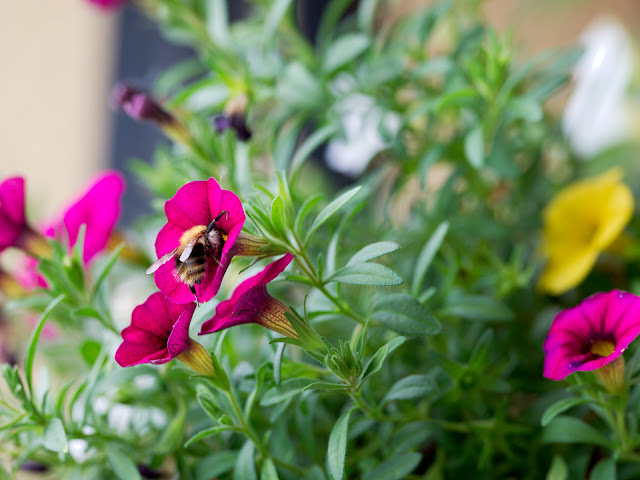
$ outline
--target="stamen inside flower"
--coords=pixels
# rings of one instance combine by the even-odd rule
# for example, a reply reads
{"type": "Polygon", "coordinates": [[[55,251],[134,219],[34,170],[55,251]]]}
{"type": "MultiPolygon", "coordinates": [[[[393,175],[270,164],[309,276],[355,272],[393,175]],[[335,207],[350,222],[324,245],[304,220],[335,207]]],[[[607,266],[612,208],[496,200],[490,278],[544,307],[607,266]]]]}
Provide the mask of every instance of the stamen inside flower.
{"type": "Polygon", "coordinates": [[[180,238],[180,244],[185,245],[190,242],[193,238],[197,236],[206,230],[208,226],[202,225],[197,225],[192,227],[188,230],[183,233],[180,238]]]}
{"type": "Polygon", "coordinates": [[[612,354],[615,348],[615,344],[608,340],[594,340],[591,344],[590,352],[601,357],[606,357],[612,354]]]}

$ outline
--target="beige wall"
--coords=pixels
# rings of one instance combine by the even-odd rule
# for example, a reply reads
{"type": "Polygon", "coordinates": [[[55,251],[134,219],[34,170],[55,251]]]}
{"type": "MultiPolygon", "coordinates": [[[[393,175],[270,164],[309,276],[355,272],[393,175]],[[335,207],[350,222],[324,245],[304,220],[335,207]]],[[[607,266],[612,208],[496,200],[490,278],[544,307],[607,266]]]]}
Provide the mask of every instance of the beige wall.
{"type": "Polygon", "coordinates": [[[102,12],[81,0],[0,0],[0,178],[17,174],[27,176],[28,205],[36,219],[48,218],[71,200],[86,181],[106,163],[108,118],[107,96],[112,82],[113,45],[116,28],[116,16],[102,12]]]}

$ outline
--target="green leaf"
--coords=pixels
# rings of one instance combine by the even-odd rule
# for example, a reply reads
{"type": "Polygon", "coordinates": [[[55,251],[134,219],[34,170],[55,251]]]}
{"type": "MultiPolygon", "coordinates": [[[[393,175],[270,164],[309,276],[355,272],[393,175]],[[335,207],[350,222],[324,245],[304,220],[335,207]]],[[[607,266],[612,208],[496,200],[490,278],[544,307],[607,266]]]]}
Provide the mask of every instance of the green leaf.
{"type": "Polygon", "coordinates": [[[121,480],[141,480],[141,477],[134,462],[117,447],[111,444],[106,444],[105,447],[107,458],[115,475],[121,480]]]}
{"type": "Polygon", "coordinates": [[[304,387],[301,391],[314,390],[323,391],[327,391],[344,390],[348,388],[346,385],[340,383],[328,382],[315,382],[304,387]]]}
{"type": "Polygon", "coordinates": [[[370,45],[370,40],[367,35],[359,33],[348,33],[335,40],[328,48],[324,56],[323,69],[326,73],[330,74],[352,61],[366,50],[370,45]]]}
{"type": "Polygon", "coordinates": [[[229,34],[229,24],[227,4],[226,0],[207,0],[206,5],[206,28],[208,33],[212,40],[221,46],[225,46],[229,44],[230,35],[229,34]]]}
{"type": "Polygon", "coordinates": [[[594,467],[592,471],[591,470],[590,480],[616,480],[617,477],[616,472],[616,462],[611,458],[604,458],[599,461],[594,467]]]}
{"type": "Polygon", "coordinates": [[[121,243],[110,253],[103,265],[97,276],[97,279],[93,288],[92,295],[92,300],[94,300],[102,284],[111,270],[120,254],[127,244],[121,243]]]}
{"type": "Polygon", "coordinates": [[[547,471],[546,480],[567,480],[569,472],[567,465],[563,458],[556,454],[553,458],[551,465],[548,472],[547,471]]]}
{"type": "Polygon", "coordinates": [[[320,212],[309,229],[305,240],[305,244],[307,243],[312,234],[350,200],[362,189],[360,185],[349,190],[338,197],[331,202],[320,212]]]}
{"type": "Polygon", "coordinates": [[[479,169],[483,166],[485,157],[484,146],[484,140],[482,126],[479,125],[474,128],[465,136],[464,143],[464,149],[465,155],[470,165],[476,169],[479,169]]]}
{"type": "Polygon", "coordinates": [[[422,457],[418,452],[410,452],[395,456],[390,459],[385,461],[379,465],[372,471],[366,475],[367,480],[400,480],[406,478],[417,466],[420,462],[422,457]]]}
{"type": "Polygon", "coordinates": [[[437,385],[433,379],[429,376],[416,374],[417,375],[410,375],[397,381],[389,390],[382,401],[382,404],[392,400],[401,400],[418,398],[422,397],[436,389],[437,385]]]}
{"type": "Polygon", "coordinates": [[[294,228],[295,232],[302,238],[302,230],[304,222],[307,216],[315,206],[322,198],[322,195],[318,194],[307,198],[299,209],[295,219],[294,228]]]}
{"type": "Polygon", "coordinates": [[[336,271],[330,278],[326,280],[327,283],[332,281],[349,284],[380,286],[388,286],[399,285],[403,283],[403,278],[391,269],[383,265],[375,263],[359,263],[361,264],[348,265],[336,271]]]}
{"type": "Polygon", "coordinates": [[[283,354],[285,346],[285,343],[280,343],[277,347],[274,357],[273,364],[273,375],[276,385],[280,385],[281,375],[281,366],[283,354]]]}
{"type": "Polygon", "coordinates": [[[241,449],[237,458],[234,469],[232,478],[235,480],[257,480],[257,475],[255,467],[254,454],[254,445],[251,441],[247,441],[241,449]]]}
{"type": "Polygon", "coordinates": [[[541,424],[544,428],[556,417],[562,413],[575,406],[583,404],[589,403],[588,399],[577,397],[571,397],[562,399],[549,406],[545,411],[541,419],[541,424]]]}
{"type": "Polygon", "coordinates": [[[371,317],[386,327],[404,335],[433,335],[441,332],[441,326],[437,319],[419,302],[413,297],[406,294],[399,293],[385,296],[375,305],[374,311],[371,317]]]}
{"type": "Polygon", "coordinates": [[[56,452],[65,453],[68,451],[68,446],[66,434],[62,422],[59,418],[52,418],[45,427],[43,434],[43,444],[46,449],[56,452]]]}
{"type": "Polygon", "coordinates": [[[345,11],[350,5],[352,0],[332,0],[324,6],[317,30],[316,37],[316,43],[322,51],[326,45],[337,30],[337,25],[343,16],[345,11]]]}
{"type": "Polygon", "coordinates": [[[414,296],[417,296],[420,291],[424,278],[436,254],[440,248],[449,228],[449,223],[445,221],[438,226],[425,245],[418,257],[414,271],[413,279],[412,292],[414,296]]]}
{"type": "Polygon", "coordinates": [[[270,41],[275,34],[278,27],[290,6],[292,0],[274,0],[270,9],[264,22],[264,31],[265,41],[270,41]]]}
{"type": "Polygon", "coordinates": [[[219,451],[202,459],[196,463],[194,470],[194,480],[209,480],[229,471],[233,468],[237,461],[238,453],[233,451],[219,451]]]}
{"type": "Polygon", "coordinates": [[[542,437],[542,443],[581,443],[592,444],[602,446],[607,448],[611,448],[611,443],[607,437],[593,427],[576,418],[567,416],[558,416],[545,428],[542,437]]]}
{"type": "Polygon", "coordinates": [[[81,355],[84,361],[90,366],[94,364],[98,358],[101,351],[102,347],[100,343],[94,340],[87,340],[82,343],[80,350],[81,355]]]}
{"type": "Polygon", "coordinates": [[[381,256],[398,250],[401,246],[394,242],[383,241],[370,244],[366,246],[353,255],[346,265],[350,265],[364,263],[381,256]]]}
{"type": "Polygon", "coordinates": [[[366,379],[380,370],[387,356],[389,355],[403,343],[405,342],[406,338],[401,336],[395,338],[386,344],[379,348],[365,368],[360,376],[359,384],[366,380],[366,379]]]}
{"type": "Polygon", "coordinates": [[[25,375],[30,393],[33,394],[32,377],[33,364],[38,340],[45,323],[48,317],[55,307],[64,299],[64,295],[60,295],[53,300],[52,300],[42,314],[36,327],[32,334],[26,356],[25,357],[25,375]]]}
{"type": "Polygon", "coordinates": [[[260,406],[272,406],[301,393],[303,388],[318,381],[315,378],[296,378],[285,380],[279,385],[268,390],[262,397],[260,401],[260,406]]]}
{"type": "Polygon", "coordinates": [[[350,416],[356,407],[352,407],[343,413],[336,422],[332,430],[329,438],[327,455],[328,469],[334,480],[342,480],[344,473],[344,465],[345,461],[349,422],[350,416]]]}
{"type": "Polygon", "coordinates": [[[277,480],[279,479],[275,465],[271,458],[266,458],[263,463],[262,466],[260,480],[277,480]]]}
{"type": "Polygon", "coordinates": [[[376,8],[377,8],[378,0],[363,0],[359,2],[358,8],[357,17],[358,26],[363,32],[371,34],[373,31],[376,8]]]}
{"type": "Polygon", "coordinates": [[[185,442],[184,447],[186,448],[193,443],[200,440],[217,434],[218,433],[236,429],[232,426],[228,425],[220,425],[208,428],[207,428],[197,433],[192,436],[185,442]]]}
{"type": "Polygon", "coordinates": [[[450,303],[438,312],[442,315],[464,318],[470,320],[494,322],[500,322],[512,320],[513,314],[509,308],[498,300],[488,297],[477,295],[460,295],[449,299],[450,303]]]}
{"type": "Polygon", "coordinates": [[[317,148],[338,132],[338,128],[334,125],[329,124],[317,130],[305,140],[297,150],[291,162],[290,171],[293,172],[297,172],[301,166],[317,148]]]}

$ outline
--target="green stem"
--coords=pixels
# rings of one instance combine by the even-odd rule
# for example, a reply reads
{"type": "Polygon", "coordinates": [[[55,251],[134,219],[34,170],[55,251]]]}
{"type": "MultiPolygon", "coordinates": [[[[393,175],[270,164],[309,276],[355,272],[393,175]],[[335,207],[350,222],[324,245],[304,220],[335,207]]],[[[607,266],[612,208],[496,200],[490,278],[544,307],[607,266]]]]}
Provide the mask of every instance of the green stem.
{"type": "Polygon", "coordinates": [[[295,258],[297,264],[304,274],[308,277],[311,282],[312,286],[320,291],[344,314],[361,324],[365,324],[366,320],[354,312],[349,305],[344,302],[327,290],[324,283],[315,270],[307,255],[306,250],[301,244],[300,240],[296,238],[297,244],[297,248],[294,248],[295,258]]]}
{"type": "Polygon", "coordinates": [[[264,458],[271,458],[275,465],[288,470],[296,474],[301,476],[305,474],[305,470],[295,465],[286,462],[272,456],[267,447],[247,421],[238,403],[232,386],[230,389],[225,392],[230,402],[240,424],[239,429],[244,432],[259,450],[264,458]]]}

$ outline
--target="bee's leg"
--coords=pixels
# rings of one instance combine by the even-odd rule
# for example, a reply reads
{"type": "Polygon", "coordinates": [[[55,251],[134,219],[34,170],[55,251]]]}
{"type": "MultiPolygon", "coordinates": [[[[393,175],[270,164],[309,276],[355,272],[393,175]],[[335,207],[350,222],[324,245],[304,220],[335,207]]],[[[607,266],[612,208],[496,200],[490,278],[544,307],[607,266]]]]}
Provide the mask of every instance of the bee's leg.
{"type": "Polygon", "coordinates": [[[215,228],[216,223],[221,219],[224,214],[228,219],[229,213],[229,212],[225,210],[223,210],[208,226],[206,232],[207,234],[210,233],[213,228],[215,228]]]}
{"type": "Polygon", "coordinates": [[[195,297],[196,299],[196,303],[199,303],[197,296],[196,289],[195,290],[195,285],[189,285],[189,288],[192,293],[195,297]]]}

